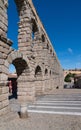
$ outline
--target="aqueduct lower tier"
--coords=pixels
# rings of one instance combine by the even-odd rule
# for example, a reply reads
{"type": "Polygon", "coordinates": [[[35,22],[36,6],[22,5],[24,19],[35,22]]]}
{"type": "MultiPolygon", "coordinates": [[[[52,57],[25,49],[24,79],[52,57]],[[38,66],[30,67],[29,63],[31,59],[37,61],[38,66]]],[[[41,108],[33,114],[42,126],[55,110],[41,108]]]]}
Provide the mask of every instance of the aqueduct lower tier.
{"type": "Polygon", "coordinates": [[[9,96],[7,84],[8,77],[9,71],[9,65],[12,64],[15,66],[17,73],[17,79],[18,93],[17,91],[18,99],[21,104],[29,101],[33,101],[35,100],[35,96],[38,95],[44,94],[49,91],[57,87],[62,88],[63,86],[63,71],[58,60],[55,52],[49,39],[41,22],[38,16],[31,0],[15,0],[20,20],[19,22],[18,37],[18,49],[17,51],[12,48],[12,41],[7,38],[8,22],[7,10],[8,6],[8,0],[0,0],[0,115],[4,113],[5,112],[7,112],[9,104],[8,97],[9,96]]]}

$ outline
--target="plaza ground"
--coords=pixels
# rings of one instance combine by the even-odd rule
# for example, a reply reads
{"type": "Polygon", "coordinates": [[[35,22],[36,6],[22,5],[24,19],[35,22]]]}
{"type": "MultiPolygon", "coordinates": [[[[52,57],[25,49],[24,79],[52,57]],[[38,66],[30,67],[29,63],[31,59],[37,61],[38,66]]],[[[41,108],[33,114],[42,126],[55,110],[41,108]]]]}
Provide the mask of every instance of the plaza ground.
{"type": "Polygon", "coordinates": [[[59,115],[43,114],[39,114],[33,113],[35,114],[29,114],[29,115],[28,119],[21,119],[17,117],[15,118],[14,116],[14,119],[7,119],[6,121],[5,117],[3,121],[2,122],[0,118],[0,130],[81,130],[81,116],[73,116],[59,115]]]}
{"type": "MultiPolygon", "coordinates": [[[[0,118],[0,130],[81,130],[81,116],[79,115],[71,115],[63,114],[65,115],[61,114],[49,114],[43,113],[45,114],[39,113],[33,113],[33,112],[28,114],[28,118],[27,119],[23,119],[19,118],[18,114],[15,112],[9,112],[11,113],[6,113],[8,114],[1,117],[0,118]]],[[[49,93],[50,94],[53,96],[53,94],[56,95],[60,95],[64,94],[69,97],[69,95],[76,95],[74,96],[79,95],[79,97],[80,97],[81,91],[80,89],[76,90],[77,89],[73,90],[68,89],[64,90],[56,90],[55,92],[55,90],[49,93]]],[[[80,101],[80,100],[79,98],[79,103],[80,101]]]]}

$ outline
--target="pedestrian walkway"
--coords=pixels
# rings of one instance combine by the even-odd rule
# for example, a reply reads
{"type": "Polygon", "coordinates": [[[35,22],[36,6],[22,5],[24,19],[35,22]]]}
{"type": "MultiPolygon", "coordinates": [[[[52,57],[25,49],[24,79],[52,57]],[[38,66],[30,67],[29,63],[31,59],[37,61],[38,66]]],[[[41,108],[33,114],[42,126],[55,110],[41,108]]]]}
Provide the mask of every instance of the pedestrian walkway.
{"type": "Polygon", "coordinates": [[[81,117],[81,94],[66,94],[68,95],[64,94],[54,94],[52,95],[47,95],[42,97],[42,96],[38,98],[36,102],[34,103],[29,105],[28,108],[28,112],[41,113],[57,114],[70,115],[80,115],[81,117]]]}
{"type": "MultiPolygon", "coordinates": [[[[66,90],[66,91],[61,92],[59,91],[53,94],[45,95],[46,96],[41,96],[37,97],[37,99],[34,103],[30,104],[27,104],[27,111],[30,113],[40,113],[55,114],[70,115],[80,115],[81,117],[81,92],[77,91],[77,92],[72,90],[72,93],[70,90],[70,92],[66,90]]],[[[20,110],[20,106],[18,102],[18,100],[13,99],[11,100],[10,101],[10,106],[12,111],[19,112],[20,110]]]]}

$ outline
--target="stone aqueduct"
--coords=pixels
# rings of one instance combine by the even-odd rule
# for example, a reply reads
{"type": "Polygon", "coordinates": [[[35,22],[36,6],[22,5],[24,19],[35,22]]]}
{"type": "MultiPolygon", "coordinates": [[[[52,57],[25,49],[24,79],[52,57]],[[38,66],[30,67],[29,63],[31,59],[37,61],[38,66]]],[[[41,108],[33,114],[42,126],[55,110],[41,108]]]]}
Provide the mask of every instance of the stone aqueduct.
{"type": "Polygon", "coordinates": [[[7,13],[8,5],[8,0],[0,0],[0,115],[7,111],[9,107],[8,95],[8,88],[7,83],[9,71],[9,65],[12,64],[16,67],[17,75],[18,96],[18,100],[22,103],[23,102],[31,101],[35,100],[35,96],[38,95],[44,94],[50,90],[51,90],[57,87],[62,88],[63,84],[63,72],[52,45],[49,39],[41,22],[38,16],[31,0],[15,0],[20,20],[18,24],[19,27],[18,32],[18,50],[14,50],[11,46],[12,46],[12,41],[7,38],[8,24],[8,17],[7,13]]]}

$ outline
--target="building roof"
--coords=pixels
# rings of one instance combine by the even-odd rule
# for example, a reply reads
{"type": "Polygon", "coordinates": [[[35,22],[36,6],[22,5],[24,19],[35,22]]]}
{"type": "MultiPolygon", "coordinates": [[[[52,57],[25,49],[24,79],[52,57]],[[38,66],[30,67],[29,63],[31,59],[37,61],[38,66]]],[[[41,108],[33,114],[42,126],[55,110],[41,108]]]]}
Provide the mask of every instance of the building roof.
{"type": "Polygon", "coordinates": [[[8,78],[17,78],[17,74],[12,74],[11,72],[8,76],[8,78]]]}
{"type": "Polygon", "coordinates": [[[76,78],[81,77],[81,72],[80,74],[76,74],[74,77],[76,78]]]}

